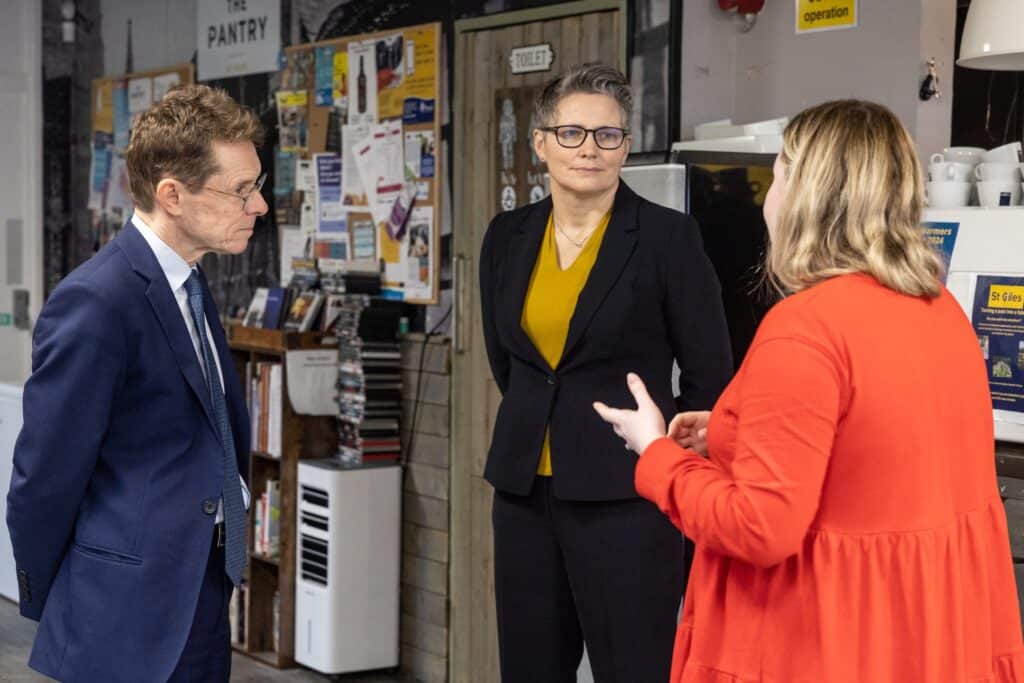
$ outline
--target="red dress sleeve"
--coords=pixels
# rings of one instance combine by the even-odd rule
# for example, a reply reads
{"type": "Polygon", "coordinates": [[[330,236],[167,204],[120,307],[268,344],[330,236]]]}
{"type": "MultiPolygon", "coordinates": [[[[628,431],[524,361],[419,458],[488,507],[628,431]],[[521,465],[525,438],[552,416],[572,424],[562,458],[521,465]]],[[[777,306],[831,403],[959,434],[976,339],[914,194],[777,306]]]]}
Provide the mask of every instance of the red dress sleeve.
{"type": "Polygon", "coordinates": [[[682,448],[666,437],[655,441],[644,452],[634,473],[637,492],[654,503],[695,542],[723,554],[764,567],[772,566],[800,550],[817,508],[841,409],[844,374],[830,352],[811,341],[792,338],[772,338],[753,346],[730,390],[738,392],[734,402],[736,429],[733,457],[726,466],[682,448]]]}

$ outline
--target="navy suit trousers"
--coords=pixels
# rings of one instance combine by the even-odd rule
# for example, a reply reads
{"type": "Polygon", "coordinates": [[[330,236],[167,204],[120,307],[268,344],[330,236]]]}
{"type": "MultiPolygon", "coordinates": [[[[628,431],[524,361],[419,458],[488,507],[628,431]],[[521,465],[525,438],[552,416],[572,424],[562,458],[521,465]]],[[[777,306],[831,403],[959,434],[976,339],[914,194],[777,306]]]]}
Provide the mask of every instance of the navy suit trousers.
{"type": "Polygon", "coordinates": [[[233,587],[224,570],[224,547],[217,547],[213,541],[194,618],[183,653],[168,683],[228,683],[231,669],[231,653],[228,605],[233,587]]]}

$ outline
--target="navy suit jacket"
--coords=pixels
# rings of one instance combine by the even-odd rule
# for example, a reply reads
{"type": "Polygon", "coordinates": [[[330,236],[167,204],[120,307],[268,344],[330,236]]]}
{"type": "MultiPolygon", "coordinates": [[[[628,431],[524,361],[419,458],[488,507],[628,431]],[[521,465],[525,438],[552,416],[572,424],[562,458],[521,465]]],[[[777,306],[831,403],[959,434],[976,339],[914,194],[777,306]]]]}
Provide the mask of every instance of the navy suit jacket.
{"type": "MultiPolygon", "coordinates": [[[[16,444],[7,518],[18,572],[21,614],[40,621],[29,666],[61,681],[141,683],[166,680],[177,664],[191,626],[208,557],[223,478],[222,452],[201,367],[180,309],[152,250],[130,221],[116,238],[59,284],[42,309],[33,335],[33,372],[24,389],[24,425],[16,444]]],[[[249,425],[241,388],[209,290],[203,280],[205,309],[220,360],[240,472],[248,473],[249,425]]]]}

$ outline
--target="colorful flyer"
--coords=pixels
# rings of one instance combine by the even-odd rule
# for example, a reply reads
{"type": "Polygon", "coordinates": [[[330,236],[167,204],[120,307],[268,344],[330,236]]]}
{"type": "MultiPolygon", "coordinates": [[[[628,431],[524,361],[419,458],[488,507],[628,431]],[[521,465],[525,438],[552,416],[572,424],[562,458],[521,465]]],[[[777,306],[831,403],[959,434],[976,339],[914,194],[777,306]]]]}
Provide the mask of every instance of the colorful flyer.
{"type": "Polygon", "coordinates": [[[351,229],[353,250],[353,258],[358,259],[375,258],[376,254],[376,236],[373,221],[366,219],[353,221],[351,229]]]}
{"type": "Polygon", "coordinates": [[[348,125],[362,124],[367,125],[376,124],[378,117],[376,41],[371,40],[366,42],[353,41],[348,44],[348,125]]]}
{"type": "Polygon", "coordinates": [[[923,222],[922,229],[928,243],[939,252],[943,259],[946,269],[945,275],[948,276],[948,271],[956,241],[960,222],[923,222]]]}
{"type": "Polygon", "coordinates": [[[114,108],[113,101],[113,82],[108,80],[98,81],[94,94],[95,98],[93,105],[92,127],[94,131],[113,134],[114,130],[113,125],[114,108]]]}
{"type": "Polygon", "coordinates": [[[315,47],[315,106],[332,106],[334,99],[334,82],[335,50],[332,45],[315,47]]]}
{"type": "MultiPolygon", "coordinates": [[[[382,45],[376,49],[381,57],[377,64],[383,74],[378,102],[378,112],[380,120],[401,117],[406,114],[406,99],[431,100],[436,97],[437,63],[437,26],[427,26],[421,28],[407,29],[399,35],[381,39],[382,45]]],[[[423,116],[426,111],[416,111],[417,116],[423,116]]],[[[431,107],[430,115],[432,120],[433,111],[431,107]]]]}
{"type": "Polygon", "coordinates": [[[316,229],[320,233],[328,233],[339,236],[344,235],[344,240],[347,245],[347,218],[341,199],[342,162],[340,157],[333,153],[321,153],[313,155],[316,168],[318,224],[316,229]]]}
{"type": "Polygon", "coordinates": [[[274,173],[274,196],[281,196],[288,195],[295,191],[296,160],[293,152],[284,151],[276,149],[274,173]]]}
{"type": "Polygon", "coordinates": [[[976,284],[973,309],[971,318],[986,365],[994,409],[1024,413],[1024,277],[978,275],[976,284]]]}
{"type": "Polygon", "coordinates": [[[308,145],[308,100],[307,91],[303,90],[281,91],[276,93],[276,101],[278,109],[278,115],[280,142],[280,150],[285,151],[304,151],[308,145]]]}
{"type": "Polygon", "coordinates": [[[334,53],[333,76],[333,98],[335,107],[346,107],[347,89],[348,53],[345,51],[337,51],[334,53]]]}
{"type": "Polygon", "coordinates": [[[123,82],[113,85],[113,123],[114,145],[117,150],[123,151],[129,145],[131,128],[131,113],[129,109],[128,91],[123,82]]]}
{"type": "Polygon", "coordinates": [[[360,125],[344,125],[342,129],[342,139],[343,143],[342,158],[343,167],[350,170],[342,174],[342,188],[343,204],[347,207],[369,207],[369,201],[361,179],[361,173],[357,164],[357,155],[361,152],[368,153],[370,144],[369,133],[369,127],[360,125]]]}
{"type": "Polygon", "coordinates": [[[424,130],[422,131],[410,131],[405,133],[405,161],[407,178],[430,178],[434,177],[435,155],[434,130],[424,130]]]}

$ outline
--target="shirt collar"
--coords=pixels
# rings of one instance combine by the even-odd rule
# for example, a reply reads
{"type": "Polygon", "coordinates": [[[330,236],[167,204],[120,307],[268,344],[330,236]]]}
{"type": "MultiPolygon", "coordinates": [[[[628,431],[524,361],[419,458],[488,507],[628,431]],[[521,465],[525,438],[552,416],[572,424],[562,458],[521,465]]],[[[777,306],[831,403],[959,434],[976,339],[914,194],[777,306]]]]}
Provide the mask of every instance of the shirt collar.
{"type": "Polygon", "coordinates": [[[152,250],[172,290],[176,291],[183,286],[185,282],[194,270],[186,261],[156,235],[154,231],[141,219],[137,213],[133,213],[131,220],[132,224],[137,228],[152,250]]]}

